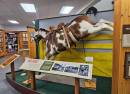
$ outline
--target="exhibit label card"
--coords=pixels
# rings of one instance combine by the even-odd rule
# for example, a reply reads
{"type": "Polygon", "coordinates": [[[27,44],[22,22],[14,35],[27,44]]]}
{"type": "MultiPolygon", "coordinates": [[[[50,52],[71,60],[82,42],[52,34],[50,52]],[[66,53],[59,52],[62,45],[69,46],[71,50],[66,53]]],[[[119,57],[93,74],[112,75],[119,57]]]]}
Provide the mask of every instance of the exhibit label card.
{"type": "Polygon", "coordinates": [[[40,68],[43,63],[43,60],[37,59],[25,58],[25,61],[20,68],[21,69],[33,71],[39,71],[40,68]]]}
{"type": "Polygon", "coordinates": [[[67,76],[79,78],[86,79],[92,79],[92,69],[93,65],[91,64],[82,63],[74,62],[57,61],[47,60],[33,59],[27,58],[26,59],[25,61],[20,68],[21,69],[27,70],[40,72],[54,74],[67,76]]]}

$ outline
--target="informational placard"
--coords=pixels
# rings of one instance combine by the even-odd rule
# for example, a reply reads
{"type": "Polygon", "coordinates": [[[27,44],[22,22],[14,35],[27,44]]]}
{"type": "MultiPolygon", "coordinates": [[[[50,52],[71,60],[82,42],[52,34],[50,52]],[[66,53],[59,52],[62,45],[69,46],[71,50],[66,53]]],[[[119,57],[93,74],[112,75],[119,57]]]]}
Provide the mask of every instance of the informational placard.
{"type": "Polygon", "coordinates": [[[4,68],[14,62],[20,55],[16,54],[15,54],[11,56],[7,59],[1,64],[0,63],[0,68],[4,68]]]}
{"type": "Polygon", "coordinates": [[[43,60],[37,59],[25,58],[25,61],[20,68],[21,69],[33,71],[39,71],[40,68],[43,63],[43,60]]]}
{"type": "Polygon", "coordinates": [[[125,47],[130,47],[130,25],[123,25],[123,33],[122,46],[125,47]]]}
{"type": "Polygon", "coordinates": [[[94,65],[90,64],[80,63],[73,62],[57,61],[46,60],[34,59],[26,58],[25,62],[24,62],[20,68],[21,69],[32,71],[47,73],[61,75],[73,77],[87,79],[92,79],[92,66],[94,65]]]}

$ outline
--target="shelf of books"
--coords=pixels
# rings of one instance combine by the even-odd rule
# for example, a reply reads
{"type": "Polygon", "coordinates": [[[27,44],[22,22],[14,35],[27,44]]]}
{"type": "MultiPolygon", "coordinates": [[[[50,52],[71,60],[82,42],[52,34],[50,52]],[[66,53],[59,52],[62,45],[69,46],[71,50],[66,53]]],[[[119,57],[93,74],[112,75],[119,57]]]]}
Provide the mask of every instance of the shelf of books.
{"type": "Polygon", "coordinates": [[[5,38],[5,32],[2,31],[4,30],[0,30],[0,56],[4,56],[6,53],[5,38]]]}

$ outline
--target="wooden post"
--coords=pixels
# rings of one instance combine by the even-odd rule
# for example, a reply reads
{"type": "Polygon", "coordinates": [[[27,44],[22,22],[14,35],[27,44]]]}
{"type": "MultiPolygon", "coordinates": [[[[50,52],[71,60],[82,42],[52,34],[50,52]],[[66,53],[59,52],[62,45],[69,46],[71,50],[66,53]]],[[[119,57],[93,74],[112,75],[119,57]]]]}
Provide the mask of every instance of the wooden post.
{"type": "Polygon", "coordinates": [[[12,62],[11,65],[11,70],[12,78],[15,82],[16,78],[15,71],[14,62],[12,62]]]}
{"type": "Polygon", "coordinates": [[[80,82],[79,78],[75,78],[75,94],[80,94],[80,82]]]}
{"type": "Polygon", "coordinates": [[[31,88],[34,90],[36,90],[36,85],[35,72],[34,71],[30,71],[30,75],[31,83],[31,88]]]}
{"type": "Polygon", "coordinates": [[[113,68],[112,83],[112,94],[130,94],[130,80],[128,80],[124,79],[124,68],[125,52],[130,52],[130,48],[123,48],[122,45],[122,26],[125,24],[130,24],[130,0],[114,0],[114,12],[115,10],[114,15],[114,36],[113,57],[113,68]]]}
{"type": "Polygon", "coordinates": [[[22,59],[22,63],[24,63],[25,59],[25,53],[23,49],[22,48],[20,52],[21,52],[22,59]]]}

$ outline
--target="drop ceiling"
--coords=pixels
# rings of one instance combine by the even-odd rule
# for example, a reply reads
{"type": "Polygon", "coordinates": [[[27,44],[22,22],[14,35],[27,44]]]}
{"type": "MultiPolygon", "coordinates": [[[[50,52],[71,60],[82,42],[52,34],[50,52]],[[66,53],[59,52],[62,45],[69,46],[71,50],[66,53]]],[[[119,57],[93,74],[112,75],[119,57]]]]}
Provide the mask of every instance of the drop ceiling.
{"type": "Polygon", "coordinates": [[[73,15],[78,13],[82,13],[82,12],[84,9],[89,7],[93,5],[99,1],[101,0],[0,0],[0,24],[3,25],[14,25],[10,23],[9,24],[8,20],[17,20],[20,24],[21,25],[33,25],[32,22],[33,20],[38,19],[50,18],[52,17],[63,16],[65,15],[60,15],[59,13],[61,8],[63,7],[61,6],[74,6],[74,8],[69,15],[73,15]],[[36,8],[37,8],[37,13],[27,13],[24,11],[20,5],[20,3],[34,3],[36,8]]]}

